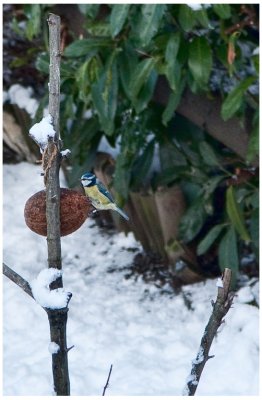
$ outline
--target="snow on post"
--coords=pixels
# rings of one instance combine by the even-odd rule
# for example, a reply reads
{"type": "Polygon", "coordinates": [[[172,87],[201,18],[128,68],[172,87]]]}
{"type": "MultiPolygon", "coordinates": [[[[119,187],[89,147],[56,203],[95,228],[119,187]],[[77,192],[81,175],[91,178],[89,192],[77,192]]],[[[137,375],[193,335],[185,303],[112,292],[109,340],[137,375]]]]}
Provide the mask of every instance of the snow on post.
{"type": "Polygon", "coordinates": [[[29,134],[35,142],[39,145],[41,153],[43,153],[43,152],[47,146],[49,137],[50,138],[54,138],[56,133],[52,124],[53,123],[52,118],[52,117],[49,113],[47,116],[42,119],[39,123],[37,123],[30,128],[29,133],[29,134]]]}
{"type": "Polygon", "coordinates": [[[52,309],[59,309],[67,307],[69,301],[71,297],[71,293],[64,290],[64,288],[59,288],[50,290],[49,285],[60,277],[62,276],[62,271],[55,268],[47,268],[49,269],[44,269],[38,274],[37,278],[30,283],[33,295],[35,299],[38,304],[45,308],[52,309]]]}
{"type": "Polygon", "coordinates": [[[216,286],[222,288],[223,288],[223,282],[221,278],[218,278],[217,281],[216,286]]]}
{"type": "Polygon", "coordinates": [[[52,354],[57,354],[60,349],[60,347],[57,343],[53,342],[50,342],[48,348],[49,352],[52,354]]]}

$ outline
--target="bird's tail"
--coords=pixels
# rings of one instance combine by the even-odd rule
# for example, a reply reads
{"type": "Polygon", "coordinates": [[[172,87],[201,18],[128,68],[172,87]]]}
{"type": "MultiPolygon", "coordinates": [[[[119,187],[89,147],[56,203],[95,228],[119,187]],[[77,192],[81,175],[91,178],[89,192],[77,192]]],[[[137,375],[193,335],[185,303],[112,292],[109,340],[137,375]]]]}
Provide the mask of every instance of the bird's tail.
{"type": "Polygon", "coordinates": [[[115,210],[124,218],[128,221],[129,219],[129,217],[125,214],[123,210],[122,210],[116,206],[115,210]]]}

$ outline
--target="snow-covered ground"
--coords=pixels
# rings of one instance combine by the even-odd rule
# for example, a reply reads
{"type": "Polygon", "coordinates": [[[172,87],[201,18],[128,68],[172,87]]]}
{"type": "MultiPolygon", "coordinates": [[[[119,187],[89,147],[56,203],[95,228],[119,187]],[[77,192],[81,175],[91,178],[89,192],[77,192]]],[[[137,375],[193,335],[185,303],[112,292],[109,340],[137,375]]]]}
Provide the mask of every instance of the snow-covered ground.
{"type": "MultiPolygon", "coordinates": [[[[152,284],[145,284],[141,279],[125,278],[125,268],[131,264],[135,253],[142,249],[131,234],[108,234],[100,230],[90,218],[77,232],[62,239],[64,286],[74,294],[69,304],[68,345],[75,347],[68,353],[72,396],[101,396],[111,363],[113,370],[106,396],[180,396],[191,368],[191,362],[196,356],[200,340],[211,311],[211,299],[215,299],[217,290],[216,280],[184,287],[181,294],[175,295],[168,291],[164,294],[152,284]],[[186,306],[191,301],[191,310],[186,306]]],[[[3,277],[3,352],[4,356],[3,371],[3,394],[11,396],[45,395],[50,396],[53,392],[52,384],[49,327],[45,311],[18,287],[3,277]]],[[[241,290],[226,318],[224,324],[209,353],[216,356],[207,362],[196,395],[216,396],[259,395],[259,349],[258,308],[244,303],[257,296],[257,285],[254,289],[246,287],[241,290]]],[[[23,163],[16,165],[4,165],[4,216],[3,233],[4,261],[26,279],[31,282],[46,265],[46,239],[30,231],[25,224],[23,214],[24,204],[31,195],[43,188],[40,166],[23,163]]]]}

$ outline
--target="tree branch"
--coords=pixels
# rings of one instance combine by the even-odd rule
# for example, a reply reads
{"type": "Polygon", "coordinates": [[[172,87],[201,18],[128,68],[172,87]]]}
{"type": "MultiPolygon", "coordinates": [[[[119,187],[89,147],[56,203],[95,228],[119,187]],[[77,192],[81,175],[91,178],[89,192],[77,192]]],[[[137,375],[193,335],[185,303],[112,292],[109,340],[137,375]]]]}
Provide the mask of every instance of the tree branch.
{"type": "Polygon", "coordinates": [[[28,282],[22,277],[4,263],[3,264],[3,274],[12,281],[18,286],[23,289],[24,292],[34,299],[34,297],[30,286],[28,282]]]}
{"type": "Polygon", "coordinates": [[[232,272],[230,269],[226,268],[224,271],[221,283],[218,287],[218,292],[216,301],[213,305],[213,310],[201,340],[200,347],[196,359],[192,363],[192,367],[191,372],[187,380],[186,386],[183,392],[183,396],[194,396],[199,383],[200,378],[203,370],[208,359],[209,359],[215,356],[209,356],[209,351],[214,338],[217,332],[219,327],[223,321],[223,319],[232,305],[234,294],[229,291],[231,282],[232,272]]]}
{"type": "Polygon", "coordinates": [[[103,390],[102,396],[105,396],[106,389],[108,388],[111,374],[113,366],[112,364],[111,364],[107,380],[103,390]]]}

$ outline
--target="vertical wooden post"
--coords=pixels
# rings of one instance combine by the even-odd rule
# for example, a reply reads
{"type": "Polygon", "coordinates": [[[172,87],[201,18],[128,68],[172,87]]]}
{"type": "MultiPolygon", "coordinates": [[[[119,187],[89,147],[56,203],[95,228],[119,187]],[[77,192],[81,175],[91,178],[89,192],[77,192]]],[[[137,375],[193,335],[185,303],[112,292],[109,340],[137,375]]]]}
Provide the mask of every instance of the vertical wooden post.
{"type": "MultiPolygon", "coordinates": [[[[61,261],[60,219],[60,188],[59,179],[60,157],[60,144],[59,121],[60,99],[60,17],[53,14],[49,14],[48,22],[49,28],[50,69],[49,78],[49,114],[51,115],[53,124],[55,131],[55,137],[49,140],[46,157],[47,157],[46,184],[46,203],[47,231],[48,253],[48,261],[49,267],[60,269],[62,268],[61,261]]],[[[55,285],[58,287],[62,287],[62,281],[61,280],[55,285]]]]}
{"type": "MultiPolygon", "coordinates": [[[[56,133],[54,138],[50,138],[48,144],[44,157],[46,194],[47,243],[48,253],[48,267],[53,268],[62,269],[61,254],[60,221],[60,194],[59,171],[61,158],[60,151],[59,117],[60,103],[60,17],[53,14],[49,14],[48,22],[49,28],[50,66],[49,87],[49,114],[51,115],[54,128],[56,133]]],[[[60,309],[46,309],[49,321],[51,342],[54,342],[60,347],[57,353],[52,354],[52,366],[54,385],[54,390],[57,395],[70,396],[70,386],[68,366],[68,353],[66,335],[66,330],[68,307],[60,309]]],[[[62,276],[50,285],[50,289],[63,288],[62,276]]]]}

